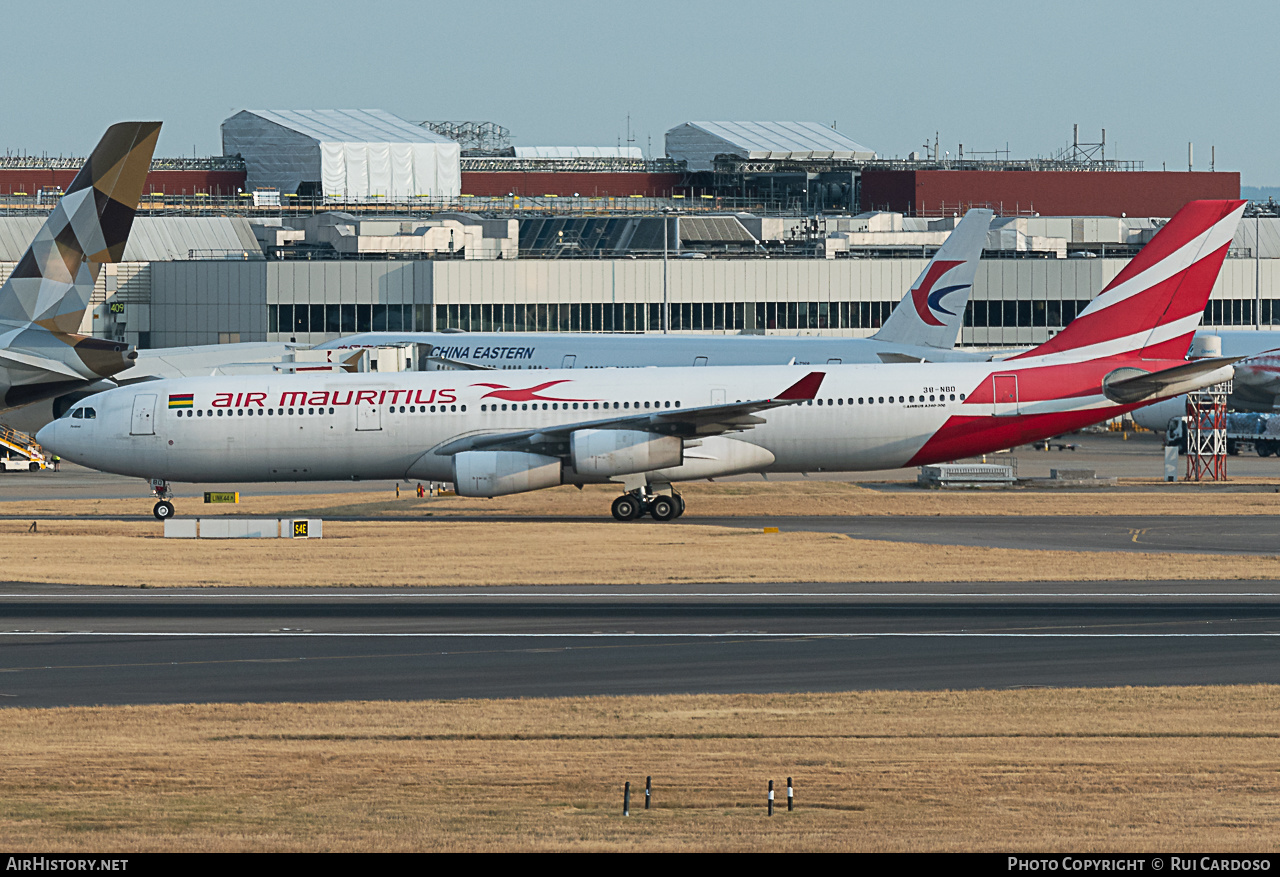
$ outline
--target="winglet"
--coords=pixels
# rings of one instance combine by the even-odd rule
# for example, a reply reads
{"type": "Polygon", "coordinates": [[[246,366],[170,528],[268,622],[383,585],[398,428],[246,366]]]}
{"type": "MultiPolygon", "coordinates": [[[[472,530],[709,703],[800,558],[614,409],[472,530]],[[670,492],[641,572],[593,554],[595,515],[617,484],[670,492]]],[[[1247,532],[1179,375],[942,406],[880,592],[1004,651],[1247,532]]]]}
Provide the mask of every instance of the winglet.
{"type": "Polygon", "coordinates": [[[778,401],[809,400],[815,397],[827,373],[814,371],[810,373],[775,397],[778,401]]]}

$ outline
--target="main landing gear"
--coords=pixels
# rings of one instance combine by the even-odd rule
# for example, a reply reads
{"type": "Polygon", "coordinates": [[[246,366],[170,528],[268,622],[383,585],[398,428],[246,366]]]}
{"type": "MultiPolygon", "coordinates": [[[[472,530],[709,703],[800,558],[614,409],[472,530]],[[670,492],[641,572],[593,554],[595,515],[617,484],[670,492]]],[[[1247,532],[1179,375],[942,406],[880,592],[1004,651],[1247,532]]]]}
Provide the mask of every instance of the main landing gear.
{"type": "Polygon", "coordinates": [[[153,508],[153,513],[156,519],[163,521],[171,517],[175,514],[174,506],[169,499],[171,491],[167,481],[160,479],[151,479],[150,483],[153,495],[158,500],[153,508]]]}
{"type": "Polygon", "coordinates": [[[685,510],[685,503],[682,497],[668,487],[669,493],[652,493],[646,488],[641,488],[627,492],[613,502],[611,510],[614,518],[620,521],[636,520],[646,514],[659,521],[667,521],[681,516],[685,510]]]}

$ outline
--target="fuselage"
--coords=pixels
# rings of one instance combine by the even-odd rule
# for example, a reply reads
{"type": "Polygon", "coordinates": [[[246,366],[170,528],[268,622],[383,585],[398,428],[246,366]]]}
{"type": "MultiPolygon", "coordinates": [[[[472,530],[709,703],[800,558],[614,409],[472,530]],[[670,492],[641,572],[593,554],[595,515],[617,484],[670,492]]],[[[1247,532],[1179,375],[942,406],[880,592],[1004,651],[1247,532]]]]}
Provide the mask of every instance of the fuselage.
{"type": "Polygon", "coordinates": [[[889,342],[873,338],[852,338],[809,336],[756,336],[677,334],[505,333],[373,332],[344,337],[317,345],[316,350],[387,346],[415,343],[430,346],[428,367],[448,369],[453,362],[500,370],[664,366],[784,365],[793,362],[798,365],[871,364],[889,361],[985,361],[991,354],[889,342]]]}
{"type": "MultiPolygon", "coordinates": [[[[543,371],[519,380],[478,371],[308,376],[291,375],[195,378],[134,385],[95,395],[38,433],[41,443],[70,461],[115,473],[180,482],[242,482],[351,479],[452,478],[452,459],[434,450],[466,436],[542,428],[771,398],[812,371],[813,367],[751,367],[543,371]]],[[[921,465],[988,452],[1060,433],[1133,409],[1108,400],[1102,390],[1103,378],[1121,368],[1157,371],[1176,362],[1115,358],[1074,363],[1050,357],[1005,364],[834,365],[817,369],[825,375],[815,398],[766,411],[757,427],[715,437],[754,446],[724,471],[854,471],[921,465]]],[[[609,479],[580,476],[566,467],[566,484],[609,479]]],[[[705,464],[691,477],[707,477],[705,464]]],[[[663,477],[681,481],[679,470],[663,477]]]]}

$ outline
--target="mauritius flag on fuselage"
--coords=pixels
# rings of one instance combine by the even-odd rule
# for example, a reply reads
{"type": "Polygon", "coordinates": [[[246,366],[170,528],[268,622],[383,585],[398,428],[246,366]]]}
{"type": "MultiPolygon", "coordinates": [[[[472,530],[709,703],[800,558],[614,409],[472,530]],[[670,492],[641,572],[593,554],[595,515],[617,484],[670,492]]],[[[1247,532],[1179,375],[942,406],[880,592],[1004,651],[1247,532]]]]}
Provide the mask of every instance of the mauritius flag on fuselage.
{"type": "Polygon", "coordinates": [[[192,408],[194,404],[194,394],[170,394],[168,398],[168,409],[192,408]]]}

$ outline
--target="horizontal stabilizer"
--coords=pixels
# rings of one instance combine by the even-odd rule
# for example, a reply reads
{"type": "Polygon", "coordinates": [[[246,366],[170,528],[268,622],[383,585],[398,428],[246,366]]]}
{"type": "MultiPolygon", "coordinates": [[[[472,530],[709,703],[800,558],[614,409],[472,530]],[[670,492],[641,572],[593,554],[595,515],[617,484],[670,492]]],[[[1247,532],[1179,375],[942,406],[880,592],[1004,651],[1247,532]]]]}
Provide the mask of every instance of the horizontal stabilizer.
{"type": "Polygon", "coordinates": [[[8,368],[16,367],[20,369],[29,369],[36,372],[46,372],[71,378],[77,380],[85,380],[84,375],[62,362],[57,360],[25,353],[11,349],[0,349],[0,359],[8,368]]]}
{"type": "Polygon", "coordinates": [[[1153,397],[1173,396],[1210,386],[1230,379],[1232,375],[1230,367],[1245,357],[1229,357],[1197,360],[1156,372],[1147,373],[1136,369],[1119,369],[1103,380],[1103,390],[1108,399],[1121,404],[1129,404],[1153,397]]]}
{"type": "Polygon", "coordinates": [[[926,362],[925,358],[900,353],[882,352],[878,352],[877,356],[882,363],[887,364],[901,364],[926,362]]]}

